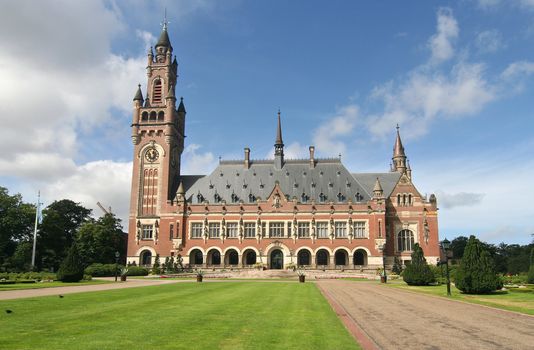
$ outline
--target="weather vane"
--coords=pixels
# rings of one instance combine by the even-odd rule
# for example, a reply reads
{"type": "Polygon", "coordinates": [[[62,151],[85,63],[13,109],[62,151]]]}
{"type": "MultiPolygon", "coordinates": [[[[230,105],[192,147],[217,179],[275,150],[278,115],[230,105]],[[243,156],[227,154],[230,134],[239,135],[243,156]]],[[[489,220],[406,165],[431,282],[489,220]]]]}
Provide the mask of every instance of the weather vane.
{"type": "Polygon", "coordinates": [[[162,23],[161,24],[163,28],[163,30],[167,30],[167,25],[171,22],[167,21],[166,8],[164,10],[164,19],[162,23]]]}

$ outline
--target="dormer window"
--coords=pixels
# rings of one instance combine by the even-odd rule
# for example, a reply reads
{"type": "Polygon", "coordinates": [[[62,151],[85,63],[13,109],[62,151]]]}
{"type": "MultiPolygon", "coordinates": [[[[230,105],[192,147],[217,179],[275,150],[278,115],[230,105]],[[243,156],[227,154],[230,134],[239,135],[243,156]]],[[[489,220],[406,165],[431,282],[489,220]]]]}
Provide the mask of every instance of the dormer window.
{"type": "Polygon", "coordinates": [[[255,201],[255,197],[251,192],[249,195],[249,202],[252,203],[255,201]]]}
{"type": "Polygon", "coordinates": [[[355,197],[357,202],[358,202],[362,201],[363,197],[359,192],[357,193],[356,193],[355,197]]]}
{"type": "Polygon", "coordinates": [[[220,195],[217,193],[215,193],[214,196],[214,201],[215,203],[219,203],[221,199],[220,195]]]}
{"type": "Polygon", "coordinates": [[[304,193],[302,193],[301,197],[301,201],[302,203],[306,203],[308,199],[308,196],[304,193]]]}
{"type": "Polygon", "coordinates": [[[200,192],[197,194],[197,203],[202,203],[204,201],[204,197],[202,196],[200,192]]]}
{"type": "Polygon", "coordinates": [[[337,198],[339,202],[342,202],[344,199],[344,197],[342,193],[338,193],[337,198]]]}
{"type": "Polygon", "coordinates": [[[322,204],[323,203],[325,202],[327,197],[325,196],[327,195],[323,195],[325,194],[321,192],[319,195],[319,200],[322,204]]]}
{"type": "Polygon", "coordinates": [[[234,193],[232,193],[231,197],[232,203],[237,203],[239,199],[237,195],[234,193]]]}

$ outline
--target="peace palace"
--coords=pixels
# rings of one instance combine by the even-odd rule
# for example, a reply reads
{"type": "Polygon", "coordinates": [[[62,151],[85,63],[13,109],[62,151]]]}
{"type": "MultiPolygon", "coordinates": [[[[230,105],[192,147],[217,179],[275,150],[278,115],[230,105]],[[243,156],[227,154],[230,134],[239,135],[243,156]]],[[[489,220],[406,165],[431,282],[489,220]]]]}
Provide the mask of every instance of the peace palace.
{"type": "Polygon", "coordinates": [[[250,149],[245,147],[243,160],[222,160],[210,175],[182,175],[180,169],[184,147],[186,110],[182,98],[178,106],[175,95],[178,67],[165,25],[154,50],[148,52],[146,99],[139,87],[135,96],[132,129],[134,149],[132,185],[129,219],[128,262],[146,266],[153,264],[158,253],[162,261],[167,257],[180,258],[185,266],[220,269],[257,267],[259,263],[269,269],[282,269],[292,264],[310,269],[371,271],[382,265],[384,259],[390,268],[395,258],[407,264],[415,242],[420,244],[429,262],[435,262],[439,256],[438,239],[437,204],[435,196],[423,197],[412,182],[412,175],[398,129],[389,173],[352,173],[337,159],[321,159],[314,156],[315,147],[309,146],[309,159],[285,159],[280,114],[278,114],[273,160],[255,160],[250,158],[250,149]]]}

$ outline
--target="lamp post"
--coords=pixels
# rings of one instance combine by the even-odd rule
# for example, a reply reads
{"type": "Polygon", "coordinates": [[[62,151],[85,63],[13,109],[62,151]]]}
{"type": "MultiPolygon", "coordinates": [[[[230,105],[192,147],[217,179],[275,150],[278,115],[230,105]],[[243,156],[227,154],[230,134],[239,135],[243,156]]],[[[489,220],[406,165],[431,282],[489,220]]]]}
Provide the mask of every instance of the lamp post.
{"type": "Polygon", "coordinates": [[[450,241],[449,241],[445,238],[440,244],[440,246],[444,254],[444,261],[439,263],[440,265],[444,264],[446,267],[447,291],[447,296],[451,296],[450,280],[448,264],[448,253],[450,249],[450,241]]]}
{"type": "Polygon", "coordinates": [[[382,253],[383,267],[383,274],[381,277],[381,282],[383,283],[387,283],[386,263],[386,255],[385,257],[386,249],[386,243],[382,243],[384,244],[380,245],[379,249],[382,253]]]}
{"type": "Polygon", "coordinates": [[[118,272],[118,262],[120,255],[120,254],[117,250],[115,253],[116,266],[115,267],[115,282],[117,282],[118,272]]]}

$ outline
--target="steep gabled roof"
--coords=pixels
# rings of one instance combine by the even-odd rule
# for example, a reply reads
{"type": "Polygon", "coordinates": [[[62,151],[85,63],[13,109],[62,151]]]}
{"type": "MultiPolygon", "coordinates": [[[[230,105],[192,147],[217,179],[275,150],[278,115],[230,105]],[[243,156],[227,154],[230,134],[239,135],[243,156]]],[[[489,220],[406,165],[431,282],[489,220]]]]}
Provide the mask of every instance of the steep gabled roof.
{"type": "Polygon", "coordinates": [[[372,193],[376,182],[377,177],[380,182],[383,192],[384,197],[389,197],[391,193],[395,187],[401,176],[400,172],[390,172],[388,173],[354,173],[352,174],[355,179],[359,181],[362,185],[368,192],[372,193]]]}

